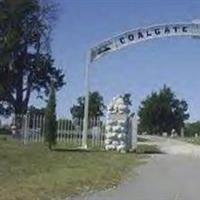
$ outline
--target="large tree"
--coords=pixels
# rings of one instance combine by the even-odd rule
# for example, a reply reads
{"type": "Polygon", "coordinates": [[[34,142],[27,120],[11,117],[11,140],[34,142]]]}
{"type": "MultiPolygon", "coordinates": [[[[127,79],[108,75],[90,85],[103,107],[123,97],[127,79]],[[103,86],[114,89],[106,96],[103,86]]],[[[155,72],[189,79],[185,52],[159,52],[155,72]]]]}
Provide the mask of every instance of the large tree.
{"type": "Polygon", "coordinates": [[[55,88],[60,89],[64,83],[64,75],[61,70],[57,69],[54,65],[54,61],[51,56],[50,52],[50,35],[55,14],[53,4],[50,5],[39,0],[1,0],[0,3],[0,114],[8,114],[13,111],[16,114],[24,114],[27,110],[30,96],[33,91],[37,91],[38,97],[43,97],[49,93],[50,84],[52,77],[55,81],[55,88]]]}
{"type": "MultiPolygon", "coordinates": [[[[100,94],[99,92],[95,91],[89,93],[89,117],[100,117],[104,115],[104,111],[106,107],[105,107],[103,98],[100,94]]],[[[84,96],[80,96],[77,100],[77,104],[72,106],[72,108],[70,110],[73,118],[83,119],[84,115],[84,108],[85,98],[84,96]]]]}
{"type": "Polygon", "coordinates": [[[187,113],[188,107],[188,106],[185,100],[179,100],[174,93],[169,87],[165,86],[158,92],[154,92],[150,95],[143,101],[142,101],[138,114],[140,118],[140,122],[139,127],[140,132],[147,132],[151,134],[161,134],[162,132],[166,132],[170,133],[172,129],[175,129],[179,134],[181,129],[184,125],[184,121],[188,119],[189,118],[189,114],[187,113]]]}

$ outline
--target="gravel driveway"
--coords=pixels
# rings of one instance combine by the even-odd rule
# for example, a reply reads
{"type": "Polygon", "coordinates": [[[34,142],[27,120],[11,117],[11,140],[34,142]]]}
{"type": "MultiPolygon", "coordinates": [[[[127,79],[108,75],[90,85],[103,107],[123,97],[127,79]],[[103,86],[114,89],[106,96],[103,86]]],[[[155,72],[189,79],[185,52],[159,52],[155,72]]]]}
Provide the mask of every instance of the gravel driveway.
{"type": "Polygon", "coordinates": [[[182,142],[176,140],[156,137],[151,137],[152,143],[154,143],[161,147],[161,148],[166,154],[155,155],[151,156],[146,164],[139,166],[137,170],[134,170],[134,175],[129,178],[129,180],[121,184],[118,188],[108,191],[104,192],[100,192],[93,195],[87,197],[75,198],[77,200],[81,199],[82,200],[199,200],[200,198],[200,147],[182,142]]]}
{"type": "Polygon", "coordinates": [[[148,142],[146,143],[154,144],[158,145],[161,151],[168,154],[173,155],[187,155],[191,156],[200,157],[200,146],[191,144],[186,142],[177,140],[178,139],[173,139],[161,137],[153,136],[146,136],[144,137],[152,142],[148,142]]]}

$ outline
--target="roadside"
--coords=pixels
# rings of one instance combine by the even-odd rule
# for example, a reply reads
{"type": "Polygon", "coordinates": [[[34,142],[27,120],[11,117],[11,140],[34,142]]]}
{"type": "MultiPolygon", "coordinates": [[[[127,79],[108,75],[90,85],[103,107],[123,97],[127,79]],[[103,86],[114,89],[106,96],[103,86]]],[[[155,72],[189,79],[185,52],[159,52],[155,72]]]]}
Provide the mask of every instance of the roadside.
{"type": "Polygon", "coordinates": [[[199,171],[200,165],[200,146],[173,139],[154,136],[146,136],[140,140],[136,153],[121,154],[113,152],[107,152],[96,150],[86,151],[82,151],[75,149],[71,150],[66,146],[58,146],[56,151],[51,152],[42,144],[33,144],[25,146],[19,141],[3,136],[0,140],[1,149],[0,154],[0,183],[0,199],[5,200],[11,200],[22,199],[31,200],[36,199],[40,200],[55,199],[64,199],[70,196],[69,200],[81,200],[85,199],[90,200],[123,200],[121,199],[132,200],[186,200],[190,199],[195,200],[199,200],[200,192],[197,187],[200,183],[200,175],[199,171]],[[159,148],[165,154],[160,154],[159,148]],[[81,194],[86,196],[76,197],[81,194]],[[145,162],[145,166],[140,164],[145,162]],[[107,192],[97,192],[107,190],[107,192]],[[94,196],[90,192],[95,192],[94,196]],[[145,155],[150,153],[152,155],[145,155]]]}
{"type": "Polygon", "coordinates": [[[144,143],[147,144],[157,145],[162,152],[165,153],[175,155],[187,155],[196,156],[200,157],[200,146],[185,142],[180,140],[168,138],[156,136],[145,136],[143,137],[149,141],[144,143]]]}
{"type": "Polygon", "coordinates": [[[121,199],[130,200],[186,200],[190,199],[195,200],[199,200],[200,192],[199,188],[200,182],[200,172],[199,174],[200,164],[199,151],[200,147],[180,141],[172,139],[152,136],[145,136],[147,141],[144,143],[149,144],[153,144],[158,146],[166,153],[164,154],[151,155],[147,164],[139,166],[134,171],[135,176],[127,181],[121,183],[118,188],[109,191],[101,192],[88,196],[72,199],[75,200],[123,200],[121,199]]]}
{"type": "Polygon", "coordinates": [[[191,143],[196,145],[200,145],[200,137],[186,137],[184,138],[180,138],[180,140],[191,143]]]}
{"type": "MultiPolygon", "coordinates": [[[[139,165],[144,157],[142,154],[146,152],[144,145],[140,150],[140,154],[131,153],[123,154],[112,152],[98,151],[100,150],[83,151],[76,149],[70,149],[65,146],[61,148],[57,145],[57,150],[51,152],[42,144],[36,144],[23,145],[22,143],[7,136],[0,136],[0,144],[1,148],[0,155],[0,200],[14,200],[21,199],[32,200],[36,199],[40,200],[55,199],[62,199],[73,194],[74,196],[84,192],[102,190],[114,187],[122,181],[132,169],[139,165]]],[[[153,150],[152,146],[148,147],[148,149],[153,150]]]]}
{"type": "Polygon", "coordinates": [[[199,188],[200,180],[200,175],[199,171],[200,165],[200,159],[188,156],[178,155],[167,155],[161,154],[152,156],[147,164],[139,166],[134,172],[136,175],[131,180],[124,182],[117,188],[113,190],[102,192],[97,193],[90,196],[72,199],[75,200],[137,200],[188,200],[190,199],[195,200],[199,200],[200,192],[199,188]]]}

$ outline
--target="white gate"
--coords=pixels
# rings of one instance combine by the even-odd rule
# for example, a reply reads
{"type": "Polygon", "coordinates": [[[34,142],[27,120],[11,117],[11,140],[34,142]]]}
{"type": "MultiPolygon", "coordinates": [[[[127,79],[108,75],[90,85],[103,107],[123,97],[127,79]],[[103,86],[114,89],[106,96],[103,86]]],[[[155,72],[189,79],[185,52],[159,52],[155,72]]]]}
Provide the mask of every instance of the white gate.
{"type": "MultiPolygon", "coordinates": [[[[13,136],[22,140],[23,140],[24,144],[31,143],[43,143],[45,140],[45,116],[37,114],[29,114],[23,115],[18,115],[12,118],[11,128],[13,136]]],[[[62,118],[57,120],[57,129],[56,133],[57,137],[57,144],[64,144],[68,147],[78,147],[82,145],[83,129],[83,119],[72,119],[62,118]]],[[[87,138],[88,136],[88,147],[93,148],[104,148],[104,139],[105,129],[104,120],[100,118],[90,118],[89,121],[87,138]]]]}

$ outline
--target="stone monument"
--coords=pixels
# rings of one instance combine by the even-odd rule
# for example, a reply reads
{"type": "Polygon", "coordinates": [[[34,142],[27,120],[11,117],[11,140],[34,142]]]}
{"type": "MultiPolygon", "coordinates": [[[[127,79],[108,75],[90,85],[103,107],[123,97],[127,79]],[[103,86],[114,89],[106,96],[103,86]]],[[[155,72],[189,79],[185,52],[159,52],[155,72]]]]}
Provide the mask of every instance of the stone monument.
{"type": "Polygon", "coordinates": [[[107,109],[106,124],[105,146],[106,151],[107,150],[115,150],[119,152],[126,152],[131,149],[131,132],[129,129],[129,116],[130,110],[128,106],[124,101],[123,97],[122,96],[118,96],[118,97],[113,98],[112,102],[108,105],[107,109]]]}

